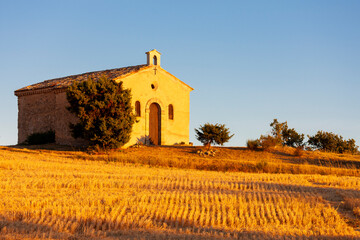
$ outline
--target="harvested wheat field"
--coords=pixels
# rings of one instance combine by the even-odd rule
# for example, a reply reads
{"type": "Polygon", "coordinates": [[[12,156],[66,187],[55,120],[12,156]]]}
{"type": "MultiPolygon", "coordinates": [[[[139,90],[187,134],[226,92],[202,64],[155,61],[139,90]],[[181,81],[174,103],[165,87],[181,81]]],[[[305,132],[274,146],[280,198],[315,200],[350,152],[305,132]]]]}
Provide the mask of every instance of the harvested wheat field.
{"type": "Polygon", "coordinates": [[[319,154],[312,156],[305,155],[294,157],[289,152],[275,153],[254,152],[237,149],[219,149],[216,157],[201,157],[196,154],[196,148],[149,148],[131,149],[108,155],[90,155],[81,152],[21,149],[1,147],[0,152],[0,239],[332,239],[360,239],[360,181],[358,165],[359,159],[355,157],[337,156],[333,158],[339,163],[329,165],[325,164],[331,157],[319,154]],[[197,170],[208,161],[216,170],[216,163],[220,164],[221,159],[233,167],[220,168],[221,171],[197,170]],[[244,165],[249,172],[236,172],[235,162],[248,162],[244,165]],[[302,174],[313,168],[321,174],[302,174]],[[191,161],[199,161],[202,165],[190,165],[191,161]],[[288,170],[297,174],[282,173],[288,170]],[[276,164],[282,166],[280,170],[275,168],[276,164]]]}

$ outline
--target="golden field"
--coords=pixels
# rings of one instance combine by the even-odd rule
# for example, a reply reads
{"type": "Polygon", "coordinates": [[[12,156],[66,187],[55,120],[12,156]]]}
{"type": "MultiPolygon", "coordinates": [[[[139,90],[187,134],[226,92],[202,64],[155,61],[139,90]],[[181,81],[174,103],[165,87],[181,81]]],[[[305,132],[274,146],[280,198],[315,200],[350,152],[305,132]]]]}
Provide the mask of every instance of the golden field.
{"type": "Polygon", "coordinates": [[[72,151],[35,150],[4,147],[0,147],[0,239],[264,239],[360,239],[360,177],[359,170],[360,156],[306,152],[298,156],[290,149],[275,150],[271,152],[255,152],[240,148],[219,148],[215,157],[202,157],[196,154],[197,147],[145,147],[137,149],[129,149],[102,155],[91,155],[82,152],[72,151]]]}

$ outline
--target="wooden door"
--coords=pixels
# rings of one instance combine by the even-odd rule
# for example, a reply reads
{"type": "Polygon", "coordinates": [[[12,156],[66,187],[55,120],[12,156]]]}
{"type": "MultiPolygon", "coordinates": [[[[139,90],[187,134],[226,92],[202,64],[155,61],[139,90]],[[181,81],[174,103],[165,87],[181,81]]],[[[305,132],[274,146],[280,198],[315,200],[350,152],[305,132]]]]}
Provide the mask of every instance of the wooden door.
{"type": "Polygon", "coordinates": [[[149,124],[149,137],[152,144],[157,145],[161,145],[161,111],[160,107],[157,103],[153,103],[150,105],[149,124]]]}

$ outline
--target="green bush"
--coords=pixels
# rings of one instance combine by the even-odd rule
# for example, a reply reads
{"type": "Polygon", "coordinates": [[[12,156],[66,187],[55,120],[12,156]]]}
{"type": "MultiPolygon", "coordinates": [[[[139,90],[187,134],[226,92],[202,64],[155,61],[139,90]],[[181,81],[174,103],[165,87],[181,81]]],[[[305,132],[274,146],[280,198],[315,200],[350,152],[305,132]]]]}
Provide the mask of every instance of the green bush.
{"type": "Polygon", "coordinates": [[[37,145],[41,144],[54,143],[55,141],[55,131],[51,130],[50,130],[46,132],[44,132],[34,133],[28,136],[25,142],[25,144],[32,145],[37,145]]]}
{"type": "Polygon", "coordinates": [[[225,124],[214,124],[206,123],[198,129],[195,129],[196,134],[196,138],[206,146],[208,146],[209,149],[211,145],[211,144],[215,144],[222,145],[227,142],[232,138],[234,134],[230,135],[229,129],[225,127],[225,124]]]}
{"type": "Polygon", "coordinates": [[[260,146],[260,142],[257,138],[256,140],[247,140],[247,148],[251,150],[257,150],[260,146]]]}
{"type": "Polygon", "coordinates": [[[103,76],[98,79],[91,79],[78,83],[76,82],[67,89],[67,99],[70,105],[67,109],[73,114],[78,117],[79,121],[75,124],[70,124],[71,133],[74,138],[81,138],[88,140],[90,147],[97,149],[109,149],[121,147],[129,141],[133,125],[136,119],[131,104],[131,94],[130,89],[123,89],[122,82],[118,83],[105,76],[103,76]]]}
{"type": "Polygon", "coordinates": [[[279,142],[277,138],[273,136],[269,135],[261,135],[261,137],[259,139],[260,145],[264,150],[268,150],[275,147],[275,146],[279,145],[279,142]]]}

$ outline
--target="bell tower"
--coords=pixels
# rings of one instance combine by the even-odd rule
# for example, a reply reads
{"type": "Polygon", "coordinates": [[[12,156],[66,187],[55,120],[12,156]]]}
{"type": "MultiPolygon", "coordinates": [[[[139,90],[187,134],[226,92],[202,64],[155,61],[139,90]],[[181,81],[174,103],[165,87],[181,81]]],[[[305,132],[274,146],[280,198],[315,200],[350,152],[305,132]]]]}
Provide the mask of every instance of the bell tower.
{"type": "Polygon", "coordinates": [[[147,65],[151,65],[160,66],[160,55],[162,54],[155,49],[152,50],[148,52],[146,52],[147,56],[147,65]]]}

